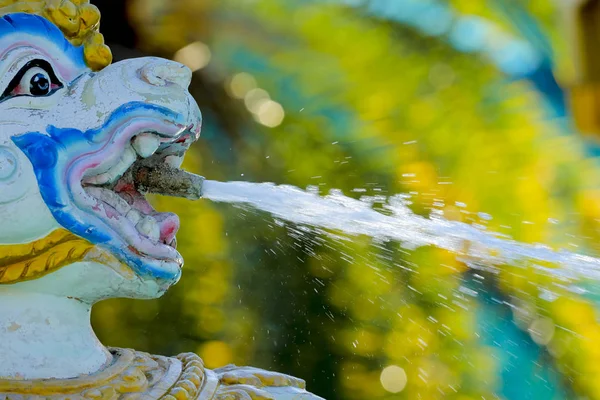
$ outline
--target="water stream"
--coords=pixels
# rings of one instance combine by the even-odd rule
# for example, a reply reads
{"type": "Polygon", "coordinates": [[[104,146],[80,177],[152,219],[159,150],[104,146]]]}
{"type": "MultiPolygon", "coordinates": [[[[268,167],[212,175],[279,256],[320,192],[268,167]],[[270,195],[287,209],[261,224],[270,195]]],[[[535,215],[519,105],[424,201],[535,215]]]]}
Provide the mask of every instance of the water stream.
{"type": "Polygon", "coordinates": [[[582,279],[600,280],[600,259],[575,253],[562,249],[555,250],[546,245],[522,243],[462,222],[450,221],[436,214],[428,218],[417,215],[410,210],[407,195],[397,195],[386,198],[365,196],[358,200],[345,196],[341,191],[333,190],[326,196],[321,196],[315,191],[305,191],[289,185],[277,185],[270,183],[222,182],[206,180],[203,189],[203,198],[218,202],[229,203],[239,206],[247,206],[270,213],[277,219],[321,229],[328,233],[339,232],[349,235],[366,235],[376,239],[398,241],[405,247],[413,248],[430,245],[454,252],[464,262],[474,268],[490,269],[500,265],[525,263],[537,267],[542,273],[546,272],[567,282],[578,281],[582,279]],[[385,203],[381,212],[373,208],[374,201],[385,203]],[[548,268],[541,263],[552,263],[560,268],[548,268]]]}

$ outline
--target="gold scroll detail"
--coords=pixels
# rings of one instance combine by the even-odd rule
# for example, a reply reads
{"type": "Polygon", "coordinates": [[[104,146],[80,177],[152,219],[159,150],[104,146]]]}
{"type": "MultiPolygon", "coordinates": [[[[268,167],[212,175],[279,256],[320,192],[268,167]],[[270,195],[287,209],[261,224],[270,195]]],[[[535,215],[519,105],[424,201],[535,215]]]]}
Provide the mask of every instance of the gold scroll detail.
{"type": "Polygon", "coordinates": [[[83,260],[88,253],[95,248],[93,244],[63,229],[58,229],[42,239],[27,244],[11,245],[0,245],[0,284],[14,283],[31,279],[35,279],[69,264],[83,260]]]}
{"type": "Polygon", "coordinates": [[[78,399],[101,400],[154,400],[161,399],[168,389],[181,380],[177,360],[171,358],[159,356],[153,356],[149,354],[126,349],[110,349],[114,359],[111,364],[97,373],[70,379],[8,380],[0,380],[0,398],[8,400],[42,400],[69,400],[78,399]]]}
{"type": "Polygon", "coordinates": [[[267,386],[305,388],[304,381],[287,375],[250,367],[239,367],[231,365],[212,371],[206,370],[200,357],[192,353],[181,354],[176,357],[164,357],[127,349],[114,348],[109,350],[113,356],[112,363],[100,371],[93,374],[70,379],[0,380],[0,398],[6,400],[142,400],[275,400],[274,396],[261,389],[267,386]]]}
{"type": "Polygon", "coordinates": [[[275,396],[261,389],[265,387],[289,387],[305,389],[305,381],[301,379],[281,373],[259,369],[252,367],[240,367],[233,365],[230,365],[214,370],[219,379],[219,386],[216,394],[214,400],[275,400],[275,396]]]}
{"type": "Polygon", "coordinates": [[[193,353],[184,353],[177,356],[177,357],[183,364],[182,374],[176,383],[171,387],[166,395],[160,398],[162,400],[190,400],[197,399],[200,394],[205,377],[205,369],[202,359],[197,355],[193,353]]]}
{"type": "Polygon", "coordinates": [[[74,46],[84,46],[84,57],[87,65],[94,71],[104,68],[112,62],[112,55],[109,47],[105,45],[103,35],[99,32],[100,20],[100,13],[97,7],[93,5],[87,0],[0,0],[0,15],[19,12],[34,14],[44,17],[59,27],[65,36],[74,46]]]}

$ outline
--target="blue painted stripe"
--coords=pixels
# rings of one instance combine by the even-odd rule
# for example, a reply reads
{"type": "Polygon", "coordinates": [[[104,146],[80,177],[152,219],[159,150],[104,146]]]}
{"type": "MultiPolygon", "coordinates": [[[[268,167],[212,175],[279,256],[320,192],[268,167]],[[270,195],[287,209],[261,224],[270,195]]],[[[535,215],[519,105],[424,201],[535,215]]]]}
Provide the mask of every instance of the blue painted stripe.
{"type": "Polygon", "coordinates": [[[179,124],[185,124],[184,116],[165,107],[139,102],[130,102],[116,109],[102,126],[84,132],[71,128],[63,129],[49,126],[46,133],[28,132],[11,138],[14,143],[23,151],[32,163],[42,197],[52,214],[59,224],[73,233],[91,242],[105,247],[130,266],[140,275],[169,280],[178,279],[179,272],[174,276],[129,250],[127,245],[104,221],[89,210],[80,209],[75,203],[67,183],[70,173],[71,162],[83,154],[99,151],[111,137],[111,132],[129,119],[138,116],[160,119],[167,119],[179,124]]]}
{"type": "Polygon", "coordinates": [[[24,13],[12,13],[0,17],[0,38],[10,35],[28,34],[40,37],[41,39],[48,40],[54,43],[64,52],[65,56],[74,62],[76,66],[83,68],[87,68],[84,59],[83,46],[75,46],[70,43],[59,28],[51,22],[43,17],[37,15],[24,13]]]}

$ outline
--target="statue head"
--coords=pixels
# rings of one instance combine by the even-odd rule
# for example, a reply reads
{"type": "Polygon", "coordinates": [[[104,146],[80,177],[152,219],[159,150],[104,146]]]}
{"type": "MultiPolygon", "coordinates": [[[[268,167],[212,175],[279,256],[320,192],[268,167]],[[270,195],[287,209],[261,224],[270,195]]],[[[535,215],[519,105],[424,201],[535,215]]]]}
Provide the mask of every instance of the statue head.
{"type": "Polygon", "coordinates": [[[187,90],[191,77],[190,69],[180,64],[159,58],[138,58],[111,64],[110,53],[98,31],[99,13],[87,0],[0,1],[0,78],[0,288],[9,286],[29,290],[46,291],[91,301],[114,296],[141,297],[157,297],[179,279],[183,261],[176,249],[175,235],[179,226],[178,217],[172,213],[162,213],[154,210],[136,184],[133,172],[142,162],[178,168],[187,149],[199,137],[201,121],[199,109],[187,90]]]}

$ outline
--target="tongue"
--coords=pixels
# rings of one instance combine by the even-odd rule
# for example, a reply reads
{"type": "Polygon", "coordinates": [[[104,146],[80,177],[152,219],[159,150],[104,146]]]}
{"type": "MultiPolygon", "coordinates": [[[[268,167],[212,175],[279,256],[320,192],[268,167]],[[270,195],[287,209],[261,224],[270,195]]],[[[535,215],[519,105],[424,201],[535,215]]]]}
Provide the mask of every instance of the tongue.
{"type": "Polygon", "coordinates": [[[198,200],[202,195],[202,189],[204,178],[186,171],[168,166],[165,162],[152,165],[141,165],[133,170],[133,178],[137,191],[148,193],[154,193],[169,196],[186,198],[192,200],[198,200]]]}

